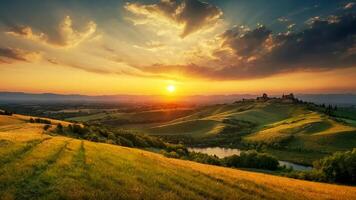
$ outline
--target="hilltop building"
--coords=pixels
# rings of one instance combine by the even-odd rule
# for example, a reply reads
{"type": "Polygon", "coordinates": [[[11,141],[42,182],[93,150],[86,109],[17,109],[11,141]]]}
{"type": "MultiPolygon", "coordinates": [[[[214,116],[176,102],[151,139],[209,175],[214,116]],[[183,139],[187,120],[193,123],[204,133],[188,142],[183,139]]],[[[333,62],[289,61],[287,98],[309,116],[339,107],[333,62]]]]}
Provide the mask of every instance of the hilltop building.
{"type": "Polygon", "coordinates": [[[289,93],[291,94],[285,95],[283,93],[282,97],[282,101],[285,102],[298,102],[300,101],[296,98],[295,97],[293,93],[289,93]]]}
{"type": "Polygon", "coordinates": [[[270,100],[270,99],[266,93],[264,93],[261,97],[257,97],[257,99],[255,100],[262,101],[266,101],[270,100]]]}
{"type": "Polygon", "coordinates": [[[260,96],[255,99],[245,99],[245,98],[240,101],[245,102],[252,102],[257,101],[262,102],[271,101],[278,102],[293,103],[297,103],[302,102],[295,97],[293,93],[287,94],[288,95],[283,94],[282,97],[270,97],[265,93],[263,93],[262,96],[260,96]]]}
{"type": "Polygon", "coordinates": [[[294,94],[292,93],[291,93],[287,95],[284,95],[283,93],[282,98],[283,99],[295,100],[294,94]]]}

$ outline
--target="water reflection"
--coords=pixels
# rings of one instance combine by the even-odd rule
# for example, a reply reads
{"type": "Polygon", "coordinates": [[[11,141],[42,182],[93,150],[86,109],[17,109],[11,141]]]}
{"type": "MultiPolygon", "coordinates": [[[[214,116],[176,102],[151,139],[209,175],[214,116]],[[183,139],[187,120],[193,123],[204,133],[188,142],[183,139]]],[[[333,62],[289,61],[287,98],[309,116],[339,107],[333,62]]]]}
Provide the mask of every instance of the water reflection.
{"type": "MultiPolygon", "coordinates": [[[[241,151],[242,150],[230,148],[212,147],[208,147],[206,148],[188,148],[189,151],[196,152],[204,153],[210,155],[215,155],[220,158],[229,157],[227,156],[236,155],[240,155],[241,151]]],[[[311,170],[312,168],[313,167],[301,165],[286,161],[279,161],[279,165],[281,166],[285,166],[289,168],[293,168],[294,170],[303,171],[311,170]]]]}

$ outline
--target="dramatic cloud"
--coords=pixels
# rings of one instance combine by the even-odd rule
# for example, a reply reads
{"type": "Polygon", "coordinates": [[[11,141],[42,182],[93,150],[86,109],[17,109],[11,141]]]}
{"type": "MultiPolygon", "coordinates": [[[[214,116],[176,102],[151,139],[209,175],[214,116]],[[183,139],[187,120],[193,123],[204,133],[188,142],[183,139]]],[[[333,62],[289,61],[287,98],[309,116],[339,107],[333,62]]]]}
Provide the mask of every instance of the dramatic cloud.
{"type": "Polygon", "coordinates": [[[31,27],[27,26],[13,26],[6,32],[7,34],[35,41],[38,41],[52,46],[59,47],[63,47],[67,48],[76,46],[80,43],[94,34],[96,30],[96,24],[92,21],[88,22],[83,32],[81,32],[73,29],[73,24],[72,19],[67,15],[59,25],[56,31],[56,34],[52,35],[46,34],[41,32],[39,33],[34,33],[31,27]]]}
{"type": "Polygon", "coordinates": [[[175,24],[178,26],[182,26],[182,31],[180,36],[183,38],[199,30],[215,24],[222,15],[222,11],[217,7],[207,3],[196,0],[185,0],[181,1],[177,0],[161,0],[159,3],[155,4],[146,5],[138,3],[127,3],[125,7],[127,10],[135,14],[149,19],[160,20],[165,20],[175,24]]]}
{"type": "Polygon", "coordinates": [[[273,34],[272,31],[261,25],[252,30],[245,27],[235,27],[225,32],[220,36],[221,46],[212,53],[217,59],[202,60],[200,63],[174,66],[156,65],[142,69],[154,73],[181,73],[196,77],[200,77],[214,79],[244,79],[264,77],[276,74],[302,70],[305,71],[318,71],[349,67],[356,67],[356,15],[352,14],[337,16],[330,16],[326,18],[314,18],[308,21],[306,29],[296,32],[290,32],[273,34]]]}
{"type": "Polygon", "coordinates": [[[34,62],[40,59],[41,58],[41,54],[38,52],[34,52],[26,51],[21,49],[13,48],[7,48],[9,47],[4,48],[0,47],[0,63],[5,63],[9,64],[14,62],[17,61],[30,62],[34,62]]]}
{"type": "Polygon", "coordinates": [[[249,30],[243,27],[236,27],[232,29],[225,32],[221,37],[223,41],[222,45],[225,47],[227,46],[230,47],[239,59],[247,59],[253,56],[257,56],[266,50],[266,44],[267,40],[271,34],[270,30],[263,26],[259,26],[259,27],[253,30],[249,30]]]}

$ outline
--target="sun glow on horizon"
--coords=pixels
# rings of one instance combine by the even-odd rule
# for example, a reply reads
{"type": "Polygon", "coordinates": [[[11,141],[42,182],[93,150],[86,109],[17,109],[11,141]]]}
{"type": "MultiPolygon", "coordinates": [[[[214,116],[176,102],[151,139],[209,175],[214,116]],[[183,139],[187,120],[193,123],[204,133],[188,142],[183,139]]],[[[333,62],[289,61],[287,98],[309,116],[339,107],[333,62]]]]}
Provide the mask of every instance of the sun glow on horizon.
{"type": "Polygon", "coordinates": [[[173,93],[177,90],[176,89],[175,85],[170,84],[170,85],[167,86],[166,89],[169,93],[173,93]]]}

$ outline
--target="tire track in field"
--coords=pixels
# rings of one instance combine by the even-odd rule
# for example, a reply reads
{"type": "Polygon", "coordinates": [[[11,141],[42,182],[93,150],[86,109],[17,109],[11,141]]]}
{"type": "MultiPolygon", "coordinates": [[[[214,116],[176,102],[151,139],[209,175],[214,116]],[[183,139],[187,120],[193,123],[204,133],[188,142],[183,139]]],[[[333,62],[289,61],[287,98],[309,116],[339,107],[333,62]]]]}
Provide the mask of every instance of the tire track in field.
{"type": "Polygon", "coordinates": [[[86,153],[84,145],[84,141],[81,141],[81,144],[79,149],[72,162],[76,169],[77,168],[86,168],[86,153]]]}
{"type": "Polygon", "coordinates": [[[1,158],[0,159],[0,168],[1,168],[6,165],[21,159],[30,153],[40,144],[47,140],[52,139],[49,137],[46,138],[33,140],[28,141],[24,146],[12,152],[1,158]]]}
{"type": "Polygon", "coordinates": [[[89,171],[89,165],[87,164],[86,157],[86,152],[84,144],[84,142],[82,139],[81,144],[77,152],[73,158],[71,162],[72,168],[75,170],[68,171],[67,175],[72,178],[77,179],[83,179],[90,182],[89,179],[90,176],[89,171]]]}
{"type": "Polygon", "coordinates": [[[63,153],[72,139],[65,141],[63,145],[60,148],[41,164],[35,165],[33,168],[32,173],[31,173],[27,176],[21,179],[16,187],[15,195],[15,199],[20,199],[18,200],[26,199],[30,199],[38,196],[39,191],[45,187],[49,187],[49,182],[43,181],[41,181],[39,177],[52,166],[54,165],[63,153]]]}

